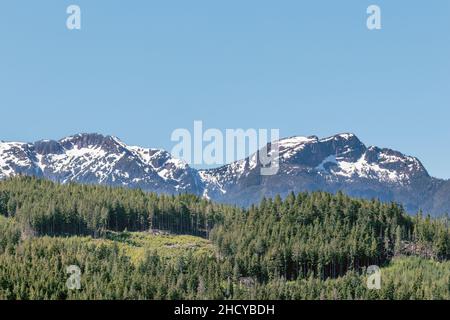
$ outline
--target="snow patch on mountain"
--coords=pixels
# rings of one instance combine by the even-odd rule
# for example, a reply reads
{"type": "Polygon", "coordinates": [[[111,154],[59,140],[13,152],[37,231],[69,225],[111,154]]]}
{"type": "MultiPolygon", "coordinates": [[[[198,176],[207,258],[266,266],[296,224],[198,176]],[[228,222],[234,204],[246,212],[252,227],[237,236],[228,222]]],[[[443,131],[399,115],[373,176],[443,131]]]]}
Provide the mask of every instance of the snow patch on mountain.
{"type": "MultiPolygon", "coordinates": [[[[354,134],[345,133],[321,139],[315,136],[305,137],[293,137],[277,140],[267,145],[271,156],[276,155],[274,150],[279,149],[278,158],[272,159],[279,162],[279,172],[273,176],[261,176],[258,151],[248,157],[217,168],[202,170],[193,169],[184,161],[173,157],[170,153],[164,150],[127,145],[116,137],[93,134],[78,134],[57,141],[51,140],[43,140],[32,143],[0,142],[0,180],[19,174],[36,176],[63,183],[75,182],[116,186],[123,186],[161,193],[192,193],[215,201],[231,203],[245,206],[259,201],[263,195],[285,194],[290,191],[326,190],[332,192],[346,188],[359,196],[378,197],[391,201],[400,191],[401,200],[408,196],[412,190],[432,190],[441,183],[433,180],[417,158],[404,155],[397,151],[375,147],[366,147],[354,134]]],[[[409,207],[415,209],[416,202],[415,195],[411,198],[409,207]]]]}
{"type": "Polygon", "coordinates": [[[9,142],[0,144],[0,180],[18,174],[33,175],[46,178],[63,183],[76,182],[134,187],[138,187],[146,190],[170,193],[186,192],[197,193],[201,186],[201,182],[196,171],[192,169],[182,160],[175,159],[167,152],[163,150],[128,146],[116,137],[93,134],[77,134],[57,141],[49,140],[42,140],[32,144],[28,144],[9,142]]]}
{"type": "Polygon", "coordinates": [[[314,136],[310,137],[305,137],[299,136],[297,137],[292,137],[280,140],[273,142],[274,147],[278,149],[280,158],[288,159],[304,149],[307,144],[318,143],[318,138],[314,136]]]}

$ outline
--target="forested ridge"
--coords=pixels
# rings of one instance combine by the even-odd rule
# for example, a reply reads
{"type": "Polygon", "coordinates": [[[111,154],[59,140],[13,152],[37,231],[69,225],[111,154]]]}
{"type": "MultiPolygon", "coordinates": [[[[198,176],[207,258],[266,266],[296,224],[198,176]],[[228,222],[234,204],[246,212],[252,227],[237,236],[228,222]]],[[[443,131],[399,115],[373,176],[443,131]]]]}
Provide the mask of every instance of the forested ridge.
{"type": "Polygon", "coordinates": [[[166,196],[146,193],[139,190],[72,184],[62,185],[29,177],[18,177],[0,182],[0,299],[306,299],[450,299],[450,233],[448,216],[436,220],[421,213],[411,217],[398,205],[350,198],[341,193],[334,195],[322,192],[291,194],[285,198],[265,199],[259,205],[244,209],[222,205],[191,195],[166,196]],[[64,269],[69,265],[78,265],[82,271],[82,290],[68,290],[66,286],[67,275],[64,269]],[[369,265],[379,265],[382,269],[382,286],[380,290],[368,290],[365,271],[369,265]]]}

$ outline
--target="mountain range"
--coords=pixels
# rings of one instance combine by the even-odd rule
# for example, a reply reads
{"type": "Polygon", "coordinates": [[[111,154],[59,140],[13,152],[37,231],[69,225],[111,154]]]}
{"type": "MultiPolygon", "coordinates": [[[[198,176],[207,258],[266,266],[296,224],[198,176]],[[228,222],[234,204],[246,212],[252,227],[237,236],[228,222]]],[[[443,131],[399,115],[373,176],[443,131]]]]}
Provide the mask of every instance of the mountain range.
{"type": "Polygon", "coordinates": [[[403,204],[407,212],[414,213],[420,210],[438,216],[450,211],[450,181],[431,177],[418,158],[405,155],[395,150],[364,145],[355,134],[345,133],[322,139],[315,136],[305,137],[291,137],[272,142],[272,146],[277,143],[280,168],[276,175],[266,176],[260,174],[260,166],[256,153],[244,159],[214,169],[200,170],[191,167],[183,161],[175,158],[166,150],[129,146],[116,137],[97,134],[78,134],[59,140],[43,140],[32,143],[6,142],[0,141],[0,180],[17,175],[30,175],[62,183],[71,182],[140,188],[146,191],[171,194],[190,193],[206,197],[217,202],[232,204],[245,207],[258,202],[264,197],[272,197],[278,194],[285,197],[289,192],[314,191],[320,190],[335,193],[340,190],[351,196],[371,199],[376,198],[386,202],[394,201],[403,204]]]}

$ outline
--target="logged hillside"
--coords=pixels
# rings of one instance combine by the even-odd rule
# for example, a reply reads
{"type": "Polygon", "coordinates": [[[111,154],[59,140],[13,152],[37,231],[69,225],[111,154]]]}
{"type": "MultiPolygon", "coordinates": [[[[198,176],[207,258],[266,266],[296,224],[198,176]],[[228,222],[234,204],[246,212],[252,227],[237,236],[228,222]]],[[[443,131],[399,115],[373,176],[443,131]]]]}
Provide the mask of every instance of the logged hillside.
{"type": "Polygon", "coordinates": [[[412,218],[398,205],[350,198],[340,193],[336,195],[321,192],[292,194],[282,201],[280,197],[263,200],[261,204],[247,209],[218,205],[192,195],[160,196],[136,190],[71,184],[61,185],[33,178],[19,177],[0,182],[0,299],[263,299],[450,299],[450,234],[448,218],[435,219],[419,214],[412,218]],[[365,285],[365,268],[374,264],[383,267],[382,290],[368,290],[365,285]],[[68,290],[65,285],[67,278],[65,266],[76,264],[82,269],[82,288],[78,291],[68,290]]]}

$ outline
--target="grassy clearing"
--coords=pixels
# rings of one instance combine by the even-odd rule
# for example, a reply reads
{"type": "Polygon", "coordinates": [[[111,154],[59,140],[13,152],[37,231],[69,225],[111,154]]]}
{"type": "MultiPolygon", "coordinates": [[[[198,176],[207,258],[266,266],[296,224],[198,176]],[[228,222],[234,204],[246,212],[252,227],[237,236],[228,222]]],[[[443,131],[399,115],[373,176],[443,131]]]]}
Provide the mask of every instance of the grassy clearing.
{"type": "Polygon", "coordinates": [[[117,244],[122,251],[128,256],[129,256],[132,262],[136,264],[143,260],[146,251],[153,251],[158,253],[162,257],[171,258],[186,254],[190,252],[194,255],[206,255],[210,256],[214,255],[214,247],[209,240],[198,237],[187,235],[159,234],[154,234],[147,232],[109,232],[105,239],[91,239],[91,241],[98,243],[113,244],[117,244]]]}

